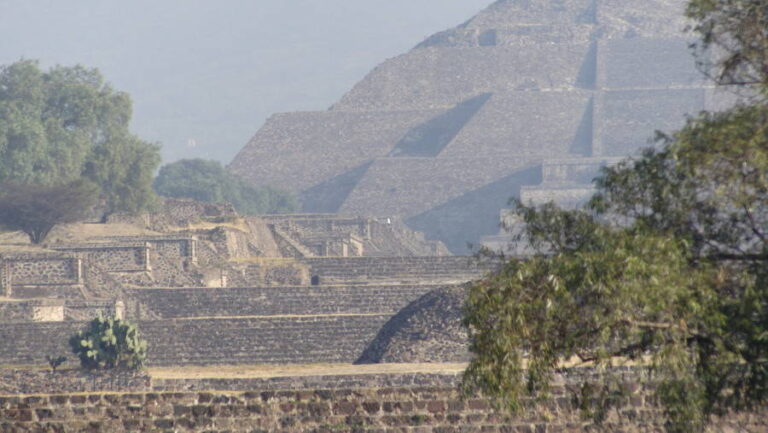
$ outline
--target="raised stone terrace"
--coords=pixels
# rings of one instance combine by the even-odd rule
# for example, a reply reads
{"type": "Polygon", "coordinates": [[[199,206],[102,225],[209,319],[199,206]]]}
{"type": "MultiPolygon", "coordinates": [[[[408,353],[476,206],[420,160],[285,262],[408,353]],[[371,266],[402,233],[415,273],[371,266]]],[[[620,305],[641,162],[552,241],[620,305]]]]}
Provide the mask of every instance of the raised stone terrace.
{"type": "Polygon", "coordinates": [[[370,283],[359,285],[339,285],[280,287],[227,288],[215,289],[186,288],[180,289],[128,289],[125,294],[139,304],[146,306],[144,311],[128,311],[129,317],[142,318],[142,314],[159,319],[168,319],[206,317],[306,315],[360,314],[395,313],[430,290],[446,285],[420,284],[387,285],[370,283]]]}
{"type": "MultiPolygon", "coordinates": [[[[124,314],[137,322],[142,333],[149,343],[149,363],[154,366],[169,365],[335,363],[352,363],[358,358],[386,321],[398,311],[436,286],[432,285],[367,285],[363,286],[339,286],[224,289],[199,288],[193,289],[129,289],[126,294],[132,306],[124,314]]],[[[67,339],[77,330],[84,326],[84,322],[33,322],[12,320],[0,328],[0,341],[24,341],[24,346],[4,345],[0,348],[0,364],[43,364],[45,355],[68,353],[67,339]]]]}
{"type": "Polygon", "coordinates": [[[251,364],[354,363],[388,320],[408,305],[435,289],[454,286],[482,276],[496,264],[467,257],[408,255],[425,251],[446,252],[392,220],[326,215],[284,215],[255,218],[244,223],[226,219],[221,225],[197,224],[194,233],[156,234],[91,238],[76,242],[53,242],[36,253],[4,254],[1,258],[4,294],[0,299],[0,365],[44,365],[46,357],[68,354],[68,338],[98,314],[114,315],[134,321],[148,342],[149,366],[251,364]],[[248,247],[224,248],[230,241],[225,228],[241,232],[238,238],[248,247]],[[280,258],[246,254],[261,254],[266,251],[291,253],[280,258]],[[201,286],[213,274],[218,274],[218,285],[201,286]],[[312,243],[320,239],[327,243],[322,250],[312,243]],[[356,242],[343,248],[333,242],[356,242]],[[24,341],[23,345],[7,344],[13,341],[24,341]],[[238,255],[225,253],[242,249],[238,255]],[[216,250],[224,253],[215,260],[216,250]]]}
{"type": "Polygon", "coordinates": [[[320,284],[349,283],[374,283],[380,281],[399,283],[417,282],[442,283],[460,283],[479,278],[497,266],[495,262],[480,262],[472,257],[452,256],[442,257],[371,257],[349,258],[315,258],[305,260],[310,267],[313,280],[320,284]]]}

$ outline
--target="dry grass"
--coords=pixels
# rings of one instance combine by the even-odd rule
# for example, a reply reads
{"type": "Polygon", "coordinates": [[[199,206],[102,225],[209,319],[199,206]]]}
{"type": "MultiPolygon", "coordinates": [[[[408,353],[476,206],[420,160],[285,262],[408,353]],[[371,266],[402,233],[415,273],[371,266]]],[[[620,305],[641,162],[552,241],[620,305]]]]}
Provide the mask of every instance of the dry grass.
{"type": "Polygon", "coordinates": [[[206,379],[219,378],[226,379],[294,377],[352,375],[391,374],[423,373],[442,374],[457,374],[463,372],[468,364],[462,363],[420,363],[418,364],[366,364],[362,365],[344,364],[283,365],[247,365],[176,367],[149,368],[148,372],[153,378],[164,379],[206,379]]]}
{"type": "Polygon", "coordinates": [[[111,223],[107,224],[89,223],[75,223],[61,225],[54,228],[46,241],[47,243],[62,242],[80,242],[100,237],[133,236],[154,236],[162,234],[135,225],[124,223],[111,223]]]}
{"type": "Polygon", "coordinates": [[[230,259],[230,262],[236,263],[249,264],[254,264],[266,266],[272,266],[287,265],[297,263],[296,259],[288,257],[239,257],[230,259]]]}

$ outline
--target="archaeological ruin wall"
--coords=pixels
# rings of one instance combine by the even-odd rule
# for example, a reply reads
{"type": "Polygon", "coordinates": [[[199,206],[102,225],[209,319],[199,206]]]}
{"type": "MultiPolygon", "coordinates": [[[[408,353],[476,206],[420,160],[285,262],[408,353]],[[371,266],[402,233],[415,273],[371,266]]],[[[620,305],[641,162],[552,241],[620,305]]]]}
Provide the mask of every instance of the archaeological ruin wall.
{"type": "MultiPolygon", "coordinates": [[[[536,411],[528,410],[516,416],[509,416],[494,409],[491,401],[481,396],[462,396],[457,387],[459,377],[455,374],[420,374],[331,376],[325,377],[242,380],[153,380],[125,377],[120,384],[105,378],[95,378],[93,383],[108,389],[84,394],[61,392],[0,396],[0,429],[10,432],[53,431],[131,432],[136,431],[228,431],[234,433],[254,433],[307,431],[326,432],[343,431],[391,433],[405,431],[436,433],[479,431],[492,433],[575,432],[599,430],[626,433],[662,430],[665,420],[648,387],[641,385],[632,370],[624,373],[621,383],[625,393],[607,413],[605,419],[599,426],[579,410],[578,384],[589,372],[571,371],[557,379],[551,391],[551,399],[536,411]],[[123,389],[128,392],[116,392],[107,388],[123,389]]],[[[713,419],[712,431],[763,431],[768,427],[764,411],[758,411],[713,419]]],[[[88,381],[77,377],[60,379],[75,384],[88,381]]]]}

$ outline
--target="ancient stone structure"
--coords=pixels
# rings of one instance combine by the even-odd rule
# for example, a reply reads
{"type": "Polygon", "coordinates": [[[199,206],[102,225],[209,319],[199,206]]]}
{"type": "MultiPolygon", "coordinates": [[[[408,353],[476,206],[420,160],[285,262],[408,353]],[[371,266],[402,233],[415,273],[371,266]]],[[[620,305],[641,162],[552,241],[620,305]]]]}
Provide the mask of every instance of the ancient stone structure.
{"type": "MultiPolygon", "coordinates": [[[[0,430],[9,433],[60,431],[127,433],[132,432],[210,432],[255,433],[278,432],[379,432],[384,433],[407,432],[441,433],[464,432],[512,433],[605,431],[629,433],[661,430],[664,420],[646,388],[638,384],[632,371],[626,371],[623,385],[627,393],[608,414],[600,427],[581,417],[573,386],[589,371],[561,376],[551,391],[553,400],[539,411],[526,411],[513,418],[495,411],[487,399],[476,397],[462,398],[457,388],[457,375],[416,374],[239,380],[149,380],[141,377],[93,378],[64,377],[61,381],[72,383],[71,389],[87,389],[88,393],[58,392],[0,396],[0,430]],[[100,392],[92,387],[100,385],[105,388],[100,392]]],[[[768,420],[763,410],[752,413],[715,420],[712,431],[767,431],[768,420]]],[[[40,378],[48,382],[51,376],[46,374],[40,378]]],[[[26,377],[32,383],[35,377],[26,377]]]]}
{"type": "Polygon", "coordinates": [[[354,363],[386,322],[401,309],[429,291],[478,278],[498,264],[465,257],[414,254],[448,253],[439,242],[429,242],[393,220],[327,215],[296,215],[241,219],[235,214],[209,220],[210,209],[202,208],[197,216],[188,210],[200,207],[184,201],[176,204],[185,212],[161,218],[152,215],[133,222],[145,227],[151,220],[185,222],[185,228],[174,225],[164,234],[133,236],[92,237],[78,242],[59,242],[0,255],[0,324],[0,365],[45,365],[46,357],[69,354],[68,338],[99,314],[126,318],[135,322],[148,342],[149,365],[354,363]],[[5,343],[23,340],[23,346],[5,343]]]}
{"type": "Polygon", "coordinates": [[[433,35],[411,51],[380,64],[328,111],[273,115],[228,167],[231,171],[253,182],[281,186],[301,193],[306,211],[401,217],[411,228],[425,232],[429,239],[440,239],[455,253],[467,251],[467,244],[497,232],[499,211],[512,195],[536,202],[552,200],[568,206],[582,201],[592,192],[590,183],[600,167],[647,146],[655,130],[671,131],[681,125],[686,115],[726,106],[734,98],[707,85],[697,70],[684,33],[683,0],[562,0],[554,1],[500,0],[455,29],[433,35]]]}
{"type": "Polygon", "coordinates": [[[462,324],[464,299],[466,295],[466,286],[457,286],[432,290],[402,309],[385,324],[363,353],[356,363],[360,364],[373,363],[434,362],[467,362],[471,359],[468,343],[468,333],[462,324]]]}
{"type": "MultiPolygon", "coordinates": [[[[445,282],[435,283],[430,268],[426,266],[422,280],[408,284],[364,282],[358,284],[237,288],[125,288],[124,293],[126,305],[122,310],[123,316],[135,322],[148,342],[148,361],[151,366],[176,365],[249,364],[351,363],[359,359],[387,322],[401,310],[434,289],[450,286],[445,282]]],[[[46,355],[68,354],[67,338],[86,325],[82,321],[91,318],[72,313],[73,305],[62,303],[62,308],[69,313],[57,321],[30,321],[29,317],[9,314],[0,330],[0,341],[24,341],[24,346],[0,345],[0,364],[21,365],[43,365],[46,355]]],[[[433,311],[426,321],[431,330],[442,335],[455,333],[453,328],[443,327],[440,321],[433,324],[434,314],[446,313],[448,322],[453,319],[451,311],[433,311]]],[[[452,261],[454,265],[463,263],[466,267],[463,280],[479,275],[477,267],[466,258],[452,261]]],[[[392,361],[399,362],[442,361],[436,352],[392,361]]],[[[88,312],[94,315],[99,304],[104,314],[110,314],[114,305],[90,303],[88,312]]],[[[416,267],[429,262],[418,257],[408,276],[414,280],[416,267]]],[[[349,280],[358,279],[357,267],[351,267],[349,280]]],[[[460,348],[466,350],[460,331],[457,336],[460,348]]],[[[396,280],[398,274],[392,270],[388,280],[396,280]]],[[[0,302],[0,313],[5,313],[4,304],[0,302]]],[[[459,278],[455,269],[452,278],[459,278]]]]}

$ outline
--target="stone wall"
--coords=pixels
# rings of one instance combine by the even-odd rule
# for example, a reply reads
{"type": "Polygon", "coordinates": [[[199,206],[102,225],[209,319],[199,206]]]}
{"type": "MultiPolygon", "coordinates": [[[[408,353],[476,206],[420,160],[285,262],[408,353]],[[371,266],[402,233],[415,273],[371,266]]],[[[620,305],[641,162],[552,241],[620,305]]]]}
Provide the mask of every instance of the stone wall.
{"type": "Polygon", "coordinates": [[[68,341],[71,336],[85,327],[85,322],[68,322],[31,323],[8,323],[0,326],[0,365],[46,365],[46,356],[70,356],[71,350],[68,345],[68,341]]]}
{"type": "Polygon", "coordinates": [[[123,318],[125,314],[125,307],[123,301],[107,300],[67,300],[64,306],[64,319],[70,321],[81,322],[88,321],[100,315],[105,317],[112,316],[123,318]]]}
{"type": "Polygon", "coordinates": [[[164,319],[201,317],[292,315],[315,315],[345,313],[350,314],[395,313],[425,293],[437,287],[432,285],[349,285],[347,286],[306,286],[284,287],[169,289],[132,289],[126,291],[126,296],[144,305],[158,317],[164,319]]]}
{"type": "Polygon", "coordinates": [[[10,254],[0,255],[0,294],[10,297],[24,298],[41,297],[80,297],[79,289],[84,281],[82,259],[76,255],[66,254],[46,253],[48,254],[10,254]]]}
{"type": "Polygon", "coordinates": [[[427,241],[422,233],[411,230],[397,218],[389,217],[377,218],[331,214],[298,214],[294,215],[272,215],[259,217],[271,226],[279,229],[283,233],[294,238],[302,244],[315,245],[314,255],[345,256],[343,246],[347,247],[346,256],[364,255],[369,256],[412,256],[445,255],[450,254],[443,244],[438,241],[427,241]]]}
{"type": "Polygon", "coordinates": [[[252,286],[284,286],[307,285],[310,283],[310,279],[307,266],[299,262],[267,261],[259,263],[250,264],[243,268],[238,275],[228,274],[230,277],[234,277],[229,285],[252,286]]]}
{"type": "Polygon", "coordinates": [[[10,279],[12,284],[27,285],[50,284],[77,284],[80,276],[77,262],[78,258],[72,255],[60,254],[15,254],[0,256],[4,266],[2,270],[10,279]]]}
{"type": "MultiPolygon", "coordinates": [[[[148,362],[150,366],[185,365],[242,364],[353,363],[392,314],[339,314],[337,315],[252,317],[246,318],[152,320],[137,322],[140,332],[148,342],[148,362]]],[[[0,326],[0,364],[17,365],[45,365],[45,355],[64,355],[70,352],[68,341],[71,335],[85,327],[83,322],[60,322],[56,323],[15,323],[0,326]],[[25,344],[6,344],[15,340],[25,344]]]]}
{"type": "Polygon", "coordinates": [[[209,203],[186,199],[161,197],[161,205],[159,210],[150,214],[145,214],[137,216],[124,214],[113,214],[109,216],[106,222],[111,223],[124,223],[131,224],[161,232],[173,228],[182,227],[202,221],[223,221],[235,219],[239,216],[233,206],[227,203],[209,203]]]}
{"type": "MultiPolygon", "coordinates": [[[[116,371],[104,371],[86,372],[80,369],[60,370],[53,372],[49,370],[17,369],[0,369],[0,395],[29,394],[76,393],[93,392],[129,392],[152,391],[151,378],[144,372],[116,371]]],[[[0,411],[4,408],[0,404],[0,411]]]]}
{"type": "MultiPolygon", "coordinates": [[[[0,430],[10,433],[53,431],[124,432],[195,432],[212,431],[238,433],[292,432],[443,433],[473,432],[502,433],[573,433],[586,431],[645,432],[662,430],[664,421],[660,410],[654,406],[647,390],[630,380],[624,384],[628,393],[616,408],[610,410],[604,423],[599,427],[583,417],[574,405],[572,382],[566,378],[552,388],[552,400],[537,411],[525,411],[514,417],[495,412],[489,400],[481,397],[462,398],[457,389],[455,375],[416,377],[408,384],[409,375],[403,375],[406,382],[382,387],[364,377],[326,378],[326,382],[350,382],[350,387],[322,387],[287,390],[272,390],[259,387],[257,381],[246,391],[218,390],[174,392],[155,391],[122,393],[96,392],[85,394],[41,394],[0,397],[0,430]]],[[[716,421],[711,431],[767,431],[768,419],[764,411],[716,421]]]]}
{"type": "Polygon", "coordinates": [[[26,322],[33,321],[59,321],[64,320],[65,315],[64,300],[52,299],[35,299],[35,300],[0,302],[0,323],[26,322]]]}
{"type": "Polygon", "coordinates": [[[75,253],[86,257],[91,261],[95,261],[102,270],[109,272],[144,272],[150,270],[149,255],[149,244],[144,242],[133,242],[129,243],[106,244],[102,243],[76,244],[56,244],[46,245],[50,249],[75,253]]]}
{"type": "Polygon", "coordinates": [[[435,256],[431,257],[360,257],[338,258],[309,258],[304,260],[310,267],[312,276],[318,278],[320,284],[352,282],[368,283],[377,281],[404,282],[417,280],[422,283],[462,282],[481,277],[487,272],[495,268],[497,263],[489,261],[479,261],[475,257],[463,256],[435,256]]]}

